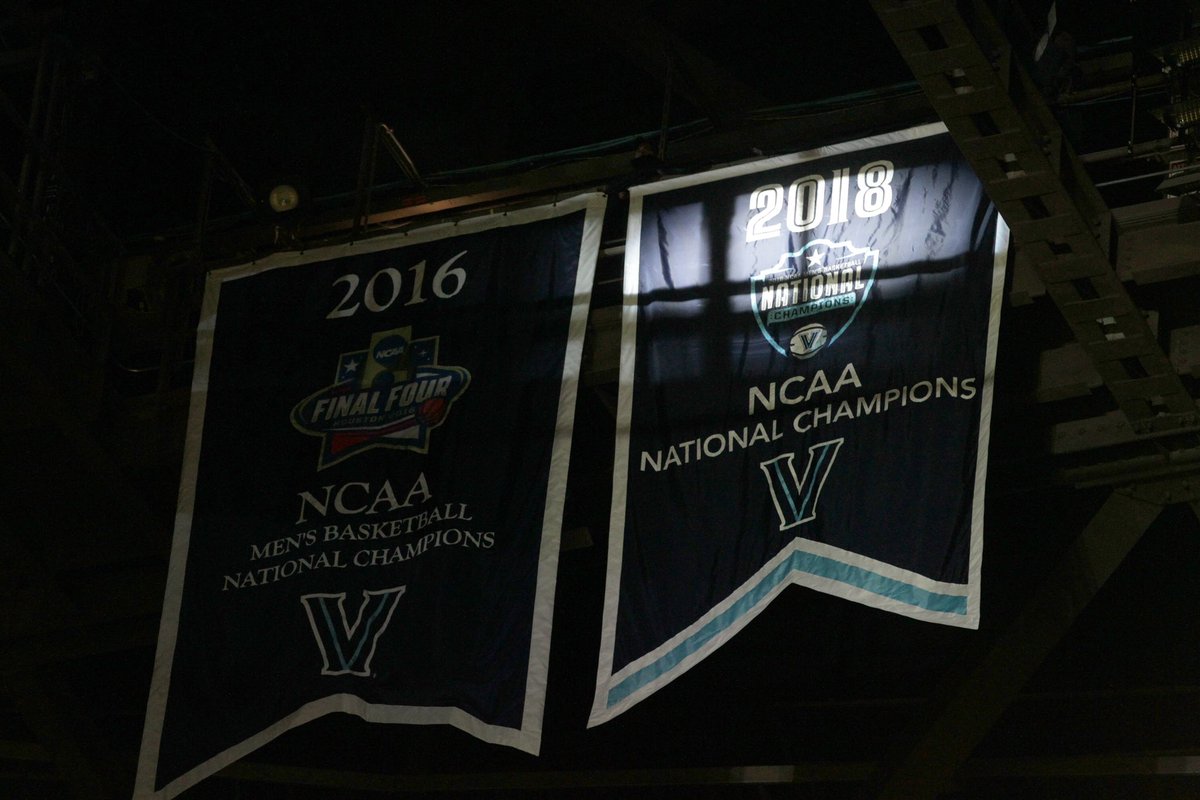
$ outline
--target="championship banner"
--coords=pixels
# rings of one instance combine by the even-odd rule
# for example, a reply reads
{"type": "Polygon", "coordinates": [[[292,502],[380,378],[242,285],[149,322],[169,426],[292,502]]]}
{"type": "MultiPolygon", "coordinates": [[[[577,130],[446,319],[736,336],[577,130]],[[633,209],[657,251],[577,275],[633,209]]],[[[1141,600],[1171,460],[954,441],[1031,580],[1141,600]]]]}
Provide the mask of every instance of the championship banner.
{"type": "Polygon", "coordinates": [[[732,637],[790,583],[920,619],[970,628],[978,627],[984,490],[993,367],[1008,234],[967,163],[940,123],[633,188],[626,251],[616,455],[604,620],[592,726],[616,716],[680,675],[732,637]]]}
{"type": "Polygon", "coordinates": [[[604,207],[604,196],[594,193],[534,209],[507,212],[304,253],[289,253],[209,275],[202,315],[179,509],[137,780],[136,798],[170,798],[295,726],[337,711],[377,723],[449,724],[484,740],[535,753],[539,751],[563,506],[581,353],[604,207]]]}

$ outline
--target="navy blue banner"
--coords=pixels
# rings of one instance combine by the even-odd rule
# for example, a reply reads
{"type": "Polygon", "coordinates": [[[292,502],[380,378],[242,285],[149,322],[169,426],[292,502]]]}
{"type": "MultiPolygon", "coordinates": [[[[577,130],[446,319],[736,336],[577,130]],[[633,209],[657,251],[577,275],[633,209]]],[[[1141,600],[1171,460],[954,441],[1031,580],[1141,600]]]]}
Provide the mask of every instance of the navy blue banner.
{"type": "Polygon", "coordinates": [[[608,580],[597,693],[590,724],[607,721],[682,673],[736,633],[788,584],[802,585],[916,618],[971,628],[978,624],[983,499],[992,371],[1007,234],[967,163],[939,124],[644,186],[632,190],[626,264],[621,377],[608,580]]]}
{"type": "Polygon", "coordinates": [[[263,262],[211,274],[205,299],[176,532],[138,778],[137,797],[171,797],[294,726],[332,712],[352,713],[370,721],[453,725],[478,737],[535,753],[539,748],[560,531],[576,384],[605,200],[589,194],[549,207],[510,212],[307,253],[278,254],[263,262]]]}

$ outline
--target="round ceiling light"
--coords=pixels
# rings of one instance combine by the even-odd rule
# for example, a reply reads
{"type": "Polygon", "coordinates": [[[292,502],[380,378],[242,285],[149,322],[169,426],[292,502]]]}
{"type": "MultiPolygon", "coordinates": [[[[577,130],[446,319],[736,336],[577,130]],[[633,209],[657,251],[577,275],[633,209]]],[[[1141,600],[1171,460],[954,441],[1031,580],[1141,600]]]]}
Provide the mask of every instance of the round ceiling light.
{"type": "Polygon", "coordinates": [[[281,184],[274,187],[270,192],[268,198],[268,202],[272,210],[278,213],[283,213],[294,209],[299,203],[299,194],[296,188],[289,184],[281,184]]]}

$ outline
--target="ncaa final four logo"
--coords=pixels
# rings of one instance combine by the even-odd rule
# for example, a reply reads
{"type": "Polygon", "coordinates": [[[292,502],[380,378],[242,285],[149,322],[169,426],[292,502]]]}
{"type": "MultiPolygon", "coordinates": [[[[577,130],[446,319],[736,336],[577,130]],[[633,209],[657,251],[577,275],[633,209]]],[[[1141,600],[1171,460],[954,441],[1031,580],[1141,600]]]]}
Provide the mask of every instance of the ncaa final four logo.
{"type": "Polygon", "coordinates": [[[872,289],[878,264],[878,250],[855,247],[851,241],[835,242],[828,239],[816,239],[795,252],[784,253],[773,267],[751,276],[751,302],[756,321],[764,337],[779,353],[799,359],[811,358],[827,346],[835,342],[854,320],[872,289]]]}
{"type": "Polygon", "coordinates": [[[410,326],[373,333],[369,349],[341,354],[333,383],[301,401],[292,409],[291,420],[297,431],[322,438],[318,470],[371,448],[382,447],[428,452],[429,432],[444,422],[455,400],[463,394],[472,378],[466,368],[437,364],[439,336],[413,339],[410,326]]]}

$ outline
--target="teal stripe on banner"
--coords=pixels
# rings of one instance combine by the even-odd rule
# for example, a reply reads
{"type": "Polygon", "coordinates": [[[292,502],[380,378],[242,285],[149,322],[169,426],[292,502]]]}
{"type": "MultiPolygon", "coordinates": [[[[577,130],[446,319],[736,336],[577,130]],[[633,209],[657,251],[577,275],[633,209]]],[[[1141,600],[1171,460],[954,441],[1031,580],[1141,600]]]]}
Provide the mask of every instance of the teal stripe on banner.
{"type": "Polygon", "coordinates": [[[654,662],[628,676],[609,691],[607,704],[611,707],[645,685],[676,668],[681,661],[704,646],[714,637],[732,625],[752,609],[793,571],[803,572],[839,582],[922,609],[934,612],[963,615],[968,611],[966,595],[954,595],[931,592],[901,581],[827,557],[798,551],[774,569],[723,612],[708,622],[692,635],[654,662]]]}

